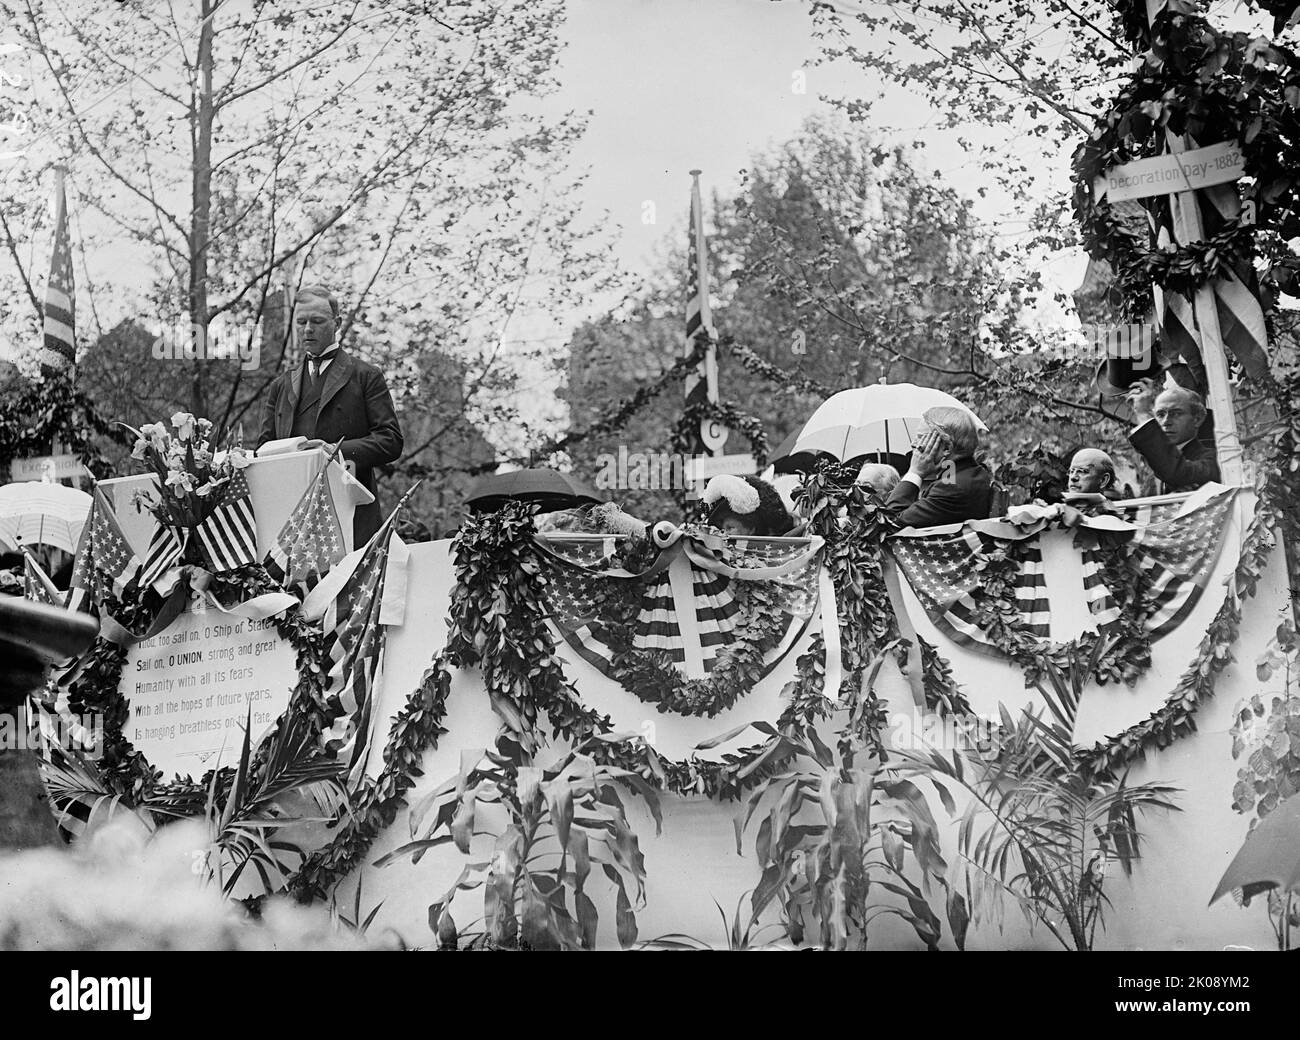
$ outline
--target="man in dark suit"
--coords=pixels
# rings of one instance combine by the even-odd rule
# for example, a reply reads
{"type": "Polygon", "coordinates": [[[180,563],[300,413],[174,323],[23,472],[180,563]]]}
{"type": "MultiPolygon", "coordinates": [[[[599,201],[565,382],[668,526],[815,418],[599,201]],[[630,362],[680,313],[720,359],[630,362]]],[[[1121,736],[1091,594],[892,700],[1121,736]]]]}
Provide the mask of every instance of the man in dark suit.
{"type": "Polygon", "coordinates": [[[392,398],[380,370],[344,351],[334,343],[340,323],[339,308],[334,296],[321,287],[300,289],[293,310],[294,334],[304,357],[303,363],[279,375],[271,384],[264,406],[258,447],[270,440],[299,436],[309,438],[303,448],[330,447],[341,439],[341,457],[354,465],[358,481],[376,496],[375,502],[357,508],[354,515],[354,547],[361,547],[377,531],[382,519],[373,469],[398,459],[404,445],[392,398]]]}
{"type": "Polygon", "coordinates": [[[969,413],[959,408],[946,406],[929,409],[924,416],[925,423],[916,441],[908,473],[900,479],[886,501],[886,507],[902,525],[915,527],[929,527],[987,518],[992,506],[992,477],[990,471],[973,457],[978,445],[978,428],[969,413]]]}
{"type": "Polygon", "coordinates": [[[1139,425],[1129,434],[1130,443],[1142,455],[1160,482],[1160,493],[1192,492],[1206,483],[1219,481],[1221,477],[1213,441],[1204,439],[1202,427],[1206,417],[1206,410],[1199,394],[1182,387],[1171,387],[1157,396],[1154,381],[1144,380],[1130,388],[1127,396],[1139,425]]]}

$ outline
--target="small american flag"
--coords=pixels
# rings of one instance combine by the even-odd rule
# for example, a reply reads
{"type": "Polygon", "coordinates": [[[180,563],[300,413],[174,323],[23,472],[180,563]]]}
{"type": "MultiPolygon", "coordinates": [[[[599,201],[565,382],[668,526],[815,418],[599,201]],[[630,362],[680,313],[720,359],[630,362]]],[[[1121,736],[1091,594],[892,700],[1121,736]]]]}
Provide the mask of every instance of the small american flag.
{"type": "Polygon", "coordinates": [[[52,606],[63,606],[63,595],[33,556],[27,547],[23,545],[24,579],[24,597],[28,600],[52,606]]]}
{"type": "Polygon", "coordinates": [[[140,578],[139,584],[143,587],[151,585],[162,577],[180,558],[184,549],[184,541],[170,525],[158,521],[153,531],[140,578]]]}
{"type": "Polygon", "coordinates": [[[298,587],[305,592],[313,588],[325,573],[345,555],[344,535],[331,494],[326,467],[323,467],[290,514],[265,560],[268,571],[287,589],[298,587]]]}
{"type": "Polygon", "coordinates": [[[322,735],[326,746],[337,753],[345,753],[351,744],[351,770],[363,754],[368,741],[372,693],[386,643],[386,626],[381,623],[381,607],[389,557],[389,547],[400,505],[365,547],[354,570],[325,609],[322,621],[325,637],[324,649],[331,662],[325,694],[336,702],[342,713],[331,730],[322,735]]]}
{"type": "Polygon", "coordinates": [[[131,579],[138,576],[141,563],[124,536],[115,514],[102,489],[96,487],[93,494],[91,510],[83,530],[77,551],[67,604],[72,609],[82,610],[101,601],[105,592],[104,579],[115,595],[120,595],[131,579]]]}
{"type": "Polygon", "coordinates": [[[75,359],[75,290],[63,170],[57,171],[56,201],[56,219],[50,272],[47,284],[43,321],[43,347],[40,357],[42,371],[47,375],[71,370],[75,359]]]}
{"type": "Polygon", "coordinates": [[[219,492],[221,498],[215,509],[196,529],[202,548],[214,572],[227,571],[256,561],[256,528],[249,486],[242,470],[234,470],[232,475],[219,492]]]}

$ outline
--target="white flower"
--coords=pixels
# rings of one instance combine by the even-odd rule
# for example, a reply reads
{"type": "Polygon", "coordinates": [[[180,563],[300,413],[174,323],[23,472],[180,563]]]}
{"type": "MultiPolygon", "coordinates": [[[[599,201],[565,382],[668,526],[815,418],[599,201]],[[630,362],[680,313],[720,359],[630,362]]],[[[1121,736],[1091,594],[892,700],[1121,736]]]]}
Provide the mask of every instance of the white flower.
{"type": "Polygon", "coordinates": [[[233,448],[227,453],[226,460],[234,470],[241,470],[247,467],[251,461],[247,453],[241,448],[233,448]]]}
{"type": "Polygon", "coordinates": [[[197,429],[200,436],[205,437],[210,433],[213,427],[213,423],[209,420],[205,418],[198,418],[196,422],[197,429]]]}
{"type": "Polygon", "coordinates": [[[131,458],[139,460],[143,460],[145,456],[145,451],[149,445],[149,441],[142,437],[136,439],[131,454],[131,458]]]}
{"type": "Polygon", "coordinates": [[[193,415],[188,412],[177,412],[172,415],[170,419],[171,424],[178,432],[179,437],[186,440],[192,438],[196,421],[193,415]]]}
{"type": "Polygon", "coordinates": [[[195,484],[193,476],[187,471],[179,469],[173,469],[169,474],[166,481],[167,486],[179,488],[186,492],[192,492],[195,488],[195,484]]]}
{"type": "Polygon", "coordinates": [[[210,480],[200,486],[195,490],[195,494],[200,497],[207,497],[211,491],[215,490],[219,482],[210,480]]]}

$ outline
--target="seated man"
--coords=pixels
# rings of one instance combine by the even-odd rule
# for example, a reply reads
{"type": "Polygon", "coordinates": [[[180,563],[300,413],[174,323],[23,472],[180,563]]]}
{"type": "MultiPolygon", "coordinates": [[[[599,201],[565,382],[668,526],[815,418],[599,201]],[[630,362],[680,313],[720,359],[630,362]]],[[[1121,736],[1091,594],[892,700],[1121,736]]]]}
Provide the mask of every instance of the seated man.
{"type": "Polygon", "coordinates": [[[1072,457],[1069,468],[1066,499],[1071,495],[1101,495],[1108,500],[1117,500],[1121,496],[1115,485],[1117,481],[1113,459],[1103,450],[1091,448],[1082,448],[1072,457]]]}
{"type": "Polygon", "coordinates": [[[925,422],[915,443],[909,469],[886,499],[886,506],[904,526],[927,527],[988,518],[992,504],[992,477],[990,471],[973,457],[978,445],[978,429],[969,413],[960,408],[946,406],[928,409],[923,416],[925,422]]]}
{"type": "Polygon", "coordinates": [[[1198,432],[1206,416],[1206,410],[1199,394],[1181,387],[1166,389],[1157,396],[1154,381],[1143,380],[1130,389],[1127,396],[1139,425],[1129,434],[1130,442],[1146,461],[1159,480],[1161,494],[1194,491],[1206,483],[1219,481],[1221,476],[1213,443],[1198,438],[1198,432]]]}

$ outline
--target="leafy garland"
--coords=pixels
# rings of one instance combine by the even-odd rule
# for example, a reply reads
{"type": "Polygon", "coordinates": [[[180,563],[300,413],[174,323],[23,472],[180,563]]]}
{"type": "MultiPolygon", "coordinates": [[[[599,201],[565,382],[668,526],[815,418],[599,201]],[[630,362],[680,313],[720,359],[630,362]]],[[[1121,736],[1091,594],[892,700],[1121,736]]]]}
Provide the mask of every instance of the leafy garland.
{"type": "Polygon", "coordinates": [[[691,447],[698,439],[698,432],[701,422],[708,419],[718,420],[729,427],[742,433],[750,443],[757,464],[761,467],[765,464],[770,449],[762,421],[727,402],[711,402],[704,398],[688,403],[672,433],[670,441],[671,451],[683,455],[688,454],[691,447]]]}
{"type": "MultiPolygon", "coordinates": [[[[1283,243],[1300,232],[1300,183],[1293,169],[1293,143],[1300,134],[1300,57],[1284,46],[1251,39],[1244,33],[1218,33],[1189,5],[1172,0],[1150,32],[1135,23],[1130,32],[1133,40],[1150,46],[1108,110],[1073,157],[1073,203],[1084,246],[1092,256],[1109,262],[1130,317],[1140,317],[1149,307],[1151,282],[1190,297],[1198,287],[1234,268],[1249,268],[1254,255],[1258,233],[1283,243]],[[1256,204],[1255,223],[1247,223],[1245,212],[1202,241],[1164,250],[1152,246],[1145,228],[1135,235],[1119,219],[1108,196],[1094,200],[1094,181],[1112,166],[1160,153],[1165,130],[1191,135],[1204,145],[1228,139],[1240,144],[1245,160],[1247,200],[1256,204]]],[[[1292,292],[1300,264],[1281,247],[1263,281],[1292,292]]],[[[1135,3],[1133,11],[1144,19],[1144,7],[1135,3]]]]}

